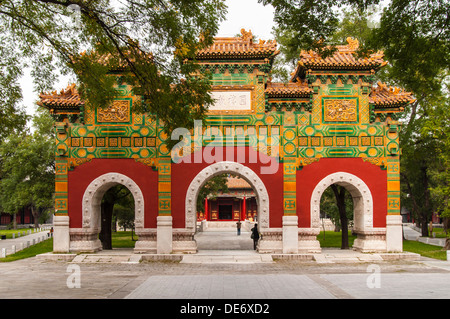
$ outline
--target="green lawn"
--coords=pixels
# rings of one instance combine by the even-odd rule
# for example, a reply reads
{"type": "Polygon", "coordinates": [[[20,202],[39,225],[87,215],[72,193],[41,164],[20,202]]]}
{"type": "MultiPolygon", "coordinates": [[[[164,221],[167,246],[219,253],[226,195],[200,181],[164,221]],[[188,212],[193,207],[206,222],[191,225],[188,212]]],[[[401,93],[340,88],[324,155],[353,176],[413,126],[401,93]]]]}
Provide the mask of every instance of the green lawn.
{"type": "Polygon", "coordinates": [[[131,231],[121,231],[119,232],[112,232],[112,247],[115,248],[134,248],[135,246],[136,241],[138,237],[133,231],[133,239],[135,240],[132,240],[131,235],[131,231]]]}
{"type": "MultiPolygon", "coordinates": [[[[35,245],[24,249],[12,255],[8,255],[4,258],[0,258],[0,262],[8,262],[26,258],[37,256],[35,255],[51,252],[53,249],[53,237],[35,245]]],[[[136,234],[133,234],[134,241],[132,241],[131,236],[131,231],[125,232],[112,232],[112,242],[113,248],[134,248],[135,243],[137,239],[136,234]]]]}
{"type": "Polygon", "coordinates": [[[416,253],[421,255],[421,256],[442,260],[447,260],[446,252],[442,247],[423,243],[416,241],[404,240],[403,243],[403,250],[406,251],[416,253]]]}
{"type": "MultiPolygon", "coordinates": [[[[443,228],[439,228],[435,227],[437,228],[433,228],[433,233],[435,234],[435,238],[444,238],[446,237],[446,233],[444,232],[443,228]]],[[[429,237],[433,237],[432,235],[429,237]]]]}
{"type": "Polygon", "coordinates": [[[0,258],[0,262],[8,262],[17,260],[27,258],[33,257],[39,254],[50,252],[53,250],[53,238],[51,238],[34,245],[17,252],[17,253],[10,255],[8,255],[4,258],[0,258]]]}
{"type": "MultiPolygon", "coordinates": [[[[441,260],[447,260],[446,251],[441,248],[443,247],[422,243],[417,241],[413,241],[403,240],[403,250],[409,252],[420,254],[422,256],[436,259],[441,260]]],[[[319,241],[322,248],[341,248],[341,232],[326,231],[324,236],[323,230],[317,237],[319,241]]],[[[350,231],[349,233],[349,246],[351,247],[356,236],[352,236],[350,231]]]]}
{"type": "MultiPolygon", "coordinates": [[[[341,246],[341,240],[342,236],[341,232],[328,231],[324,231],[326,232],[321,231],[317,238],[320,243],[321,248],[340,248],[341,246]]],[[[356,237],[351,234],[351,231],[349,231],[349,246],[351,247],[353,244],[354,240],[356,237]]]]}
{"type": "Polygon", "coordinates": [[[31,229],[29,228],[21,228],[23,229],[0,230],[0,236],[5,235],[6,235],[6,239],[12,239],[13,234],[15,234],[15,238],[19,237],[18,236],[18,233],[20,233],[20,236],[23,236],[23,232],[27,232],[26,233],[31,229]]]}

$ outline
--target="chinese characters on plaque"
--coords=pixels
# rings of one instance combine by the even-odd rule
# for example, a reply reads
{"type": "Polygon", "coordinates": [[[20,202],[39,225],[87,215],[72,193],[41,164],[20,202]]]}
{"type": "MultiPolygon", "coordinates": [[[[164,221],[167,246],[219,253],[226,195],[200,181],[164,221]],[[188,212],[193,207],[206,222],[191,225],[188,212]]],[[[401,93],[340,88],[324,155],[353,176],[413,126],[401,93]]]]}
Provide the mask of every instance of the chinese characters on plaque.
{"type": "Polygon", "coordinates": [[[240,111],[251,110],[251,91],[216,91],[211,93],[212,98],[215,100],[215,103],[209,107],[209,111],[221,111],[225,110],[230,111],[240,111]]]}

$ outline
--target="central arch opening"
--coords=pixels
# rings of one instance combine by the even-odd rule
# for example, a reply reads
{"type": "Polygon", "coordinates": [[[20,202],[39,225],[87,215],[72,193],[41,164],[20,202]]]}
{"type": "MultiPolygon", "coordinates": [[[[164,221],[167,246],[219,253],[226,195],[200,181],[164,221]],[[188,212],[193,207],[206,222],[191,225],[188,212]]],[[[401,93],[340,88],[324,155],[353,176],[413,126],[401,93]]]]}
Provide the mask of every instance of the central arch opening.
{"type": "Polygon", "coordinates": [[[255,226],[257,218],[257,202],[255,192],[249,183],[240,176],[235,174],[229,174],[223,173],[210,178],[206,182],[200,189],[197,199],[197,227],[195,237],[199,251],[206,250],[254,250],[254,243],[251,237],[251,229],[255,226]]]}
{"type": "MultiPolygon", "coordinates": [[[[256,223],[259,234],[263,233],[269,229],[269,198],[268,193],[264,184],[257,174],[249,168],[239,163],[225,161],[212,164],[198,173],[189,186],[186,196],[186,231],[192,234],[197,250],[201,250],[205,246],[201,241],[202,232],[204,236],[209,223],[213,221],[208,219],[216,218],[221,220],[216,221],[230,223],[230,235],[240,238],[247,236],[249,240],[245,240],[243,247],[253,250],[258,250],[264,242],[262,239],[256,240],[256,246],[253,248],[253,241],[250,237],[250,231],[256,223]],[[210,208],[208,208],[209,217],[201,216],[205,221],[198,221],[197,204],[200,192],[207,182],[213,178],[224,174],[228,176],[238,177],[247,183],[250,187],[254,195],[256,204],[254,210],[249,212],[245,215],[242,210],[238,209],[239,203],[230,202],[230,198],[228,198],[229,203],[217,203],[215,212],[210,208]],[[229,212],[230,208],[225,208],[219,216],[219,211],[221,204],[231,206],[231,216],[229,212]],[[241,221],[241,235],[237,235],[237,222],[241,221]],[[230,221],[225,219],[231,217],[230,221]]],[[[214,237],[219,240],[216,246],[210,241],[206,247],[220,247],[222,251],[224,247],[224,241],[218,237],[214,237]]],[[[221,227],[225,224],[217,224],[221,227]]],[[[249,203],[246,198],[245,204],[249,203]]]]}

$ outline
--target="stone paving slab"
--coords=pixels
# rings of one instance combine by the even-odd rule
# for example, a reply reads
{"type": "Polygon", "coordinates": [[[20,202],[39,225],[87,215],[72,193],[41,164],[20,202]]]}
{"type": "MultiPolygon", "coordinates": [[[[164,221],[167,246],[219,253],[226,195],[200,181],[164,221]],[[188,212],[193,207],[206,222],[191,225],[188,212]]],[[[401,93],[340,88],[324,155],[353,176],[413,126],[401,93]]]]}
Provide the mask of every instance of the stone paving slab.
{"type": "Polygon", "coordinates": [[[326,274],[320,276],[338,287],[358,299],[383,299],[387,298],[392,299],[446,299],[450,298],[450,274],[446,273],[440,274],[417,274],[405,273],[401,274],[385,273],[379,272],[379,282],[371,282],[370,274],[348,274],[344,275],[332,274],[326,274]]]}
{"type": "MultiPolygon", "coordinates": [[[[142,262],[135,263],[82,262],[78,264],[61,260],[57,261],[38,258],[31,258],[0,264],[0,272],[2,276],[0,283],[0,299],[26,299],[30,298],[61,299],[87,299],[122,298],[177,298],[188,300],[193,298],[262,299],[311,298],[318,299],[381,298],[386,299],[423,297],[428,299],[449,296],[450,288],[450,262],[425,259],[418,261],[389,261],[346,263],[333,263],[319,264],[313,260],[277,260],[273,263],[210,263],[196,264],[180,263],[176,260],[146,260],[147,255],[142,255],[142,262]],[[69,288],[67,284],[76,269],[79,270],[80,288],[69,288]],[[380,288],[369,288],[367,284],[369,277],[380,274],[380,288]],[[258,291],[249,296],[250,287],[258,291]]],[[[179,255],[170,255],[178,258],[183,256],[179,255]]]]}
{"type": "Polygon", "coordinates": [[[238,299],[334,299],[336,297],[326,289],[306,275],[290,275],[278,274],[276,275],[205,275],[183,276],[151,276],[131,293],[124,298],[128,299],[238,299]]]}
{"type": "Polygon", "coordinates": [[[254,254],[250,255],[201,255],[194,254],[190,255],[184,255],[180,263],[198,263],[202,264],[211,263],[222,263],[220,264],[229,263],[269,263],[273,262],[271,255],[258,255],[254,254]]]}
{"type": "Polygon", "coordinates": [[[450,295],[450,273],[434,274],[410,274],[380,273],[376,285],[372,281],[373,272],[365,274],[313,274],[305,275],[283,274],[261,275],[211,275],[151,276],[124,298],[129,299],[406,299],[448,299],[450,295]]]}

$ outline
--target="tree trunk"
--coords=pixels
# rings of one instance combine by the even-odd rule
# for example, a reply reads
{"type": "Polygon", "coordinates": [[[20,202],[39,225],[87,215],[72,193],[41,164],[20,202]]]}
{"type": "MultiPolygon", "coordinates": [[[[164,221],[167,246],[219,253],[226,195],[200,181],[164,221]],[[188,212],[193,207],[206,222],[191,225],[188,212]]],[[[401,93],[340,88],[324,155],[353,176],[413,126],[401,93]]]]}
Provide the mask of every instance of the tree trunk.
{"type": "Polygon", "coordinates": [[[348,219],[346,215],[345,198],[345,193],[346,191],[344,187],[335,185],[333,184],[331,187],[335,195],[337,205],[340,217],[342,236],[341,245],[341,249],[349,249],[348,232],[348,219]]]}
{"type": "Polygon", "coordinates": [[[421,236],[423,237],[427,237],[429,236],[428,231],[428,224],[426,219],[425,216],[421,216],[420,220],[421,224],[421,236]]]}
{"type": "Polygon", "coordinates": [[[114,205],[120,200],[126,197],[130,194],[128,190],[125,193],[120,191],[127,188],[120,185],[111,188],[105,193],[102,199],[101,208],[101,230],[99,236],[103,249],[108,250],[112,249],[112,222],[114,205]]]}
{"type": "Polygon", "coordinates": [[[99,238],[102,244],[102,248],[105,250],[111,250],[112,248],[111,228],[112,222],[112,214],[114,206],[114,201],[110,202],[105,197],[101,205],[101,230],[99,236],[99,238]]]}
{"type": "Polygon", "coordinates": [[[447,236],[446,239],[444,249],[446,250],[450,250],[450,241],[449,234],[450,222],[450,218],[448,217],[447,217],[443,219],[443,222],[444,230],[447,236]]]}
{"type": "Polygon", "coordinates": [[[37,208],[33,206],[35,205],[31,205],[31,211],[34,221],[34,226],[35,228],[39,228],[39,223],[38,221],[39,213],[38,209],[35,209],[37,208]]]}
{"type": "Polygon", "coordinates": [[[432,215],[430,200],[429,181],[429,180],[427,172],[427,166],[423,164],[420,169],[422,174],[422,181],[424,189],[424,201],[421,212],[423,224],[422,225],[422,236],[430,236],[428,229],[428,222],[431,221],[432,215]]]}

